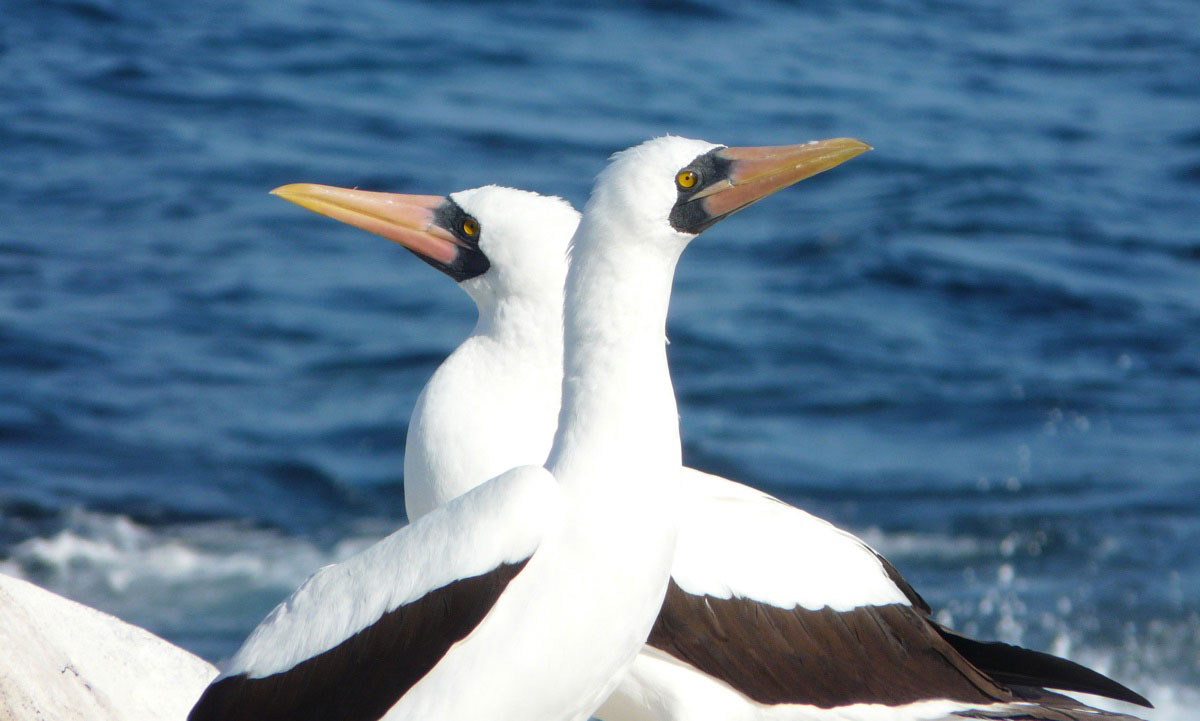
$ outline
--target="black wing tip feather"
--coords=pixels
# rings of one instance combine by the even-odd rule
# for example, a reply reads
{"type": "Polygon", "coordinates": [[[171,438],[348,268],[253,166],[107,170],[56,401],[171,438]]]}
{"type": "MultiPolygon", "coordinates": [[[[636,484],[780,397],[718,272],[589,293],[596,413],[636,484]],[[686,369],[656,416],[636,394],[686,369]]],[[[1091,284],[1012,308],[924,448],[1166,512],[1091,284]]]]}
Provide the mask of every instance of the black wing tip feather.
{"type": "Polygon", "coordinates": [[[1041,687],[1092,694],[1149,708],[1154,708],[1149,700],[1120,683],[1080,664],[1053,655],[999,642],[982,642],[960,635],[935,623],[939,633],[956,651],[995,680],[1008,685],[1041,687]]]}
{"type": "Polygon", "coordinates": [[[890,579],[957,652],[996,681],[1008,685],[1042,687],[1093,694],[1149,708],[1154,707],[1147,699],[1122,684],[1077,663],[1048,654],[1000,642],[981,642],[958,634],[933,621],[931,607],[886,558],[876,552],[877,557],[890,579]]]}

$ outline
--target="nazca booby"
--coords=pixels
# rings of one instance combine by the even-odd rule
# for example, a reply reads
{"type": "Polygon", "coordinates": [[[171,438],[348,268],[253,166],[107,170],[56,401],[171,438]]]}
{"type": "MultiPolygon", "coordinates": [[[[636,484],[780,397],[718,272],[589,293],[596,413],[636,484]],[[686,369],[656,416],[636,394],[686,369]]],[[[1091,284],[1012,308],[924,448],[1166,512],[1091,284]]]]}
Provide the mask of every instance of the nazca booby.
{"type": "MultiPolygon", "coordinates": [[[[654,719],[924,719],[969,710],[989,718],[1130,718],[1097,714],[1065,697],[1017,688],[1015,695],[998,684],[1045,686],[1096,693],[1134,702],[1145,700],[1122,686],[1069,661],[1011,646],[971,641],[934,622],[929,608],[887,561],[860,540],[815,517],[745,485],[685,468],[680,495],[680,534],[668,597],[647,645],[596,715],[607,721],[654,719]]],[[[562,288],[567,269],[565,249],[577,215],[563,201],[493,186],[450,194],[441,207],[471,214],[479,225],[479,243],[435,258],[403,209],[427,201],[409,196],[297,184],[281,195],[305,207],[392,238],[456,280],[478,306],[478,321],[471,335],[441,364],[419,396],[409,427],[405,458],[405,497],[409,518],[416,519],[506,467],[543,460],[549,451],[559,404],[562,288]]],[[[718,148],[696,159],[703,168],[696,191],[727,181],[721,174],[737,169],[736,150],[718,148]]]]}
{"type": "MultiPolygon", "coordinates": [[[[675,138],[617,153],[599,175],[571,245],[573,257],[565,286],[562,399],[557,430],[545,466],[518,466],[455,498],[350,559],[319,571],[273,611],[253,632],[192,710],[190,721],[289,719],[555,720],[582,721],[603,702],[640,649],[661,609],[674,552],[676,528],[672,506],[681,469],[678,416],[665,355],[665,321],[675,263],[690,239],[721,216],[695,218],[677,189],[682,167],[711,147],[709,143],[675,138]]],[[[427,197],[395,210],[424,230],[425,254],[455,268],[456,249],[478,246],[480,226],[467,207],[444,207],[441,198],[427,197]]],[[[803,163],[788,163],[743,186],[731,186],[707,203],[727,214],[791,182],[808,169],[803,163]]],[[[827,155],[809,160],[837,164],[827,155]]]]}

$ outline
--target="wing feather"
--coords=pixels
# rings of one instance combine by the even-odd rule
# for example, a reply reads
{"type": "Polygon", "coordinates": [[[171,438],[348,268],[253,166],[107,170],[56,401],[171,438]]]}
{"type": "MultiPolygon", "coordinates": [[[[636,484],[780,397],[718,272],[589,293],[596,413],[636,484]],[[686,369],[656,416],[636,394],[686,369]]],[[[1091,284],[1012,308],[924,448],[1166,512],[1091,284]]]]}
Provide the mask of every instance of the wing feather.
{"type": "Polygon", "coordinates": [[[370,721],[380,718],[456,644],[476,628],[537,549],[549,520],[555,518],[559,500],[557,483],[544,468],[524,467],[511,470],[391,535],[348,560],[319,570],[260,624],[229,663],[227,670],[207,689],[189,716],[189,721],[281,720],[370,721]]]}

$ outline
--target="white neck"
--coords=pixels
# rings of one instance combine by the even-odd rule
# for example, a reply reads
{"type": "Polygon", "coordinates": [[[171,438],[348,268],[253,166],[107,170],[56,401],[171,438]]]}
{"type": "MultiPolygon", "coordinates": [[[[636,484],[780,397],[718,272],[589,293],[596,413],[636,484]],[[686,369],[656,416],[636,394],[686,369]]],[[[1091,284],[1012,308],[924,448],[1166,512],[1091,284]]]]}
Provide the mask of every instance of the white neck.
{"type": "Polygon", "coordinates": [[[406,509],[410,522],[516,465],[543,465],[550,448],[560,403],[560,376],[562,365],[562,312],[561,291],[550,290],[537,296],[506,295],[498,300],[485,297],[478,298],[479,318],[471,335],[439,366],[419,396],[409,424],[404,463],[404,489],[406,509]]]}
{"type": "Polygon", "coordinates": [[[565,488],[601,483],[608,492],[662,492],[648,485],[671,483],[681,462],[678,415],[666,357],[665,325],[673,274],[683,244],[668,242],[648,252],[645,238],[631,243],[632,232],[605,220],[602,212],[600,220],[586,217],[575,237],[573,257],[567,280],[564,372],[558,429],[547,465],[565,488]]]}

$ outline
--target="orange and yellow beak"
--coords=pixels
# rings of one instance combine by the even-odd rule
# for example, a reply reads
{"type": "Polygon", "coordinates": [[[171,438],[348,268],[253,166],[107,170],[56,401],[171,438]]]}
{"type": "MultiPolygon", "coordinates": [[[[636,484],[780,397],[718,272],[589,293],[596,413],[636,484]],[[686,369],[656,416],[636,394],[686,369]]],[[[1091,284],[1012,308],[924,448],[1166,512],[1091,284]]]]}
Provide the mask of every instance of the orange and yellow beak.
{"type": "Polygon", "coordinates": [[[275,188],[271,193],[315,212],[366,230],[392,240],[424,258],[448,266],[454,263],[461,250],[467,246],[448,230],[437,224],[437,210],[448,201],[444,196],[398,194],[357,190],[316,184],[298,183],[275,188]]]}
{"type": "Polygon", "coordinates": [[[835,138],[797,145],[754,147],[727,147],[714,152],[715,159],[727,163],[725,176],[699,190],[685,202],[700,202],[705,213],[713,223],[775,192],[840,164],[872,148],[868,145],[854,138],[835,138]]]}

